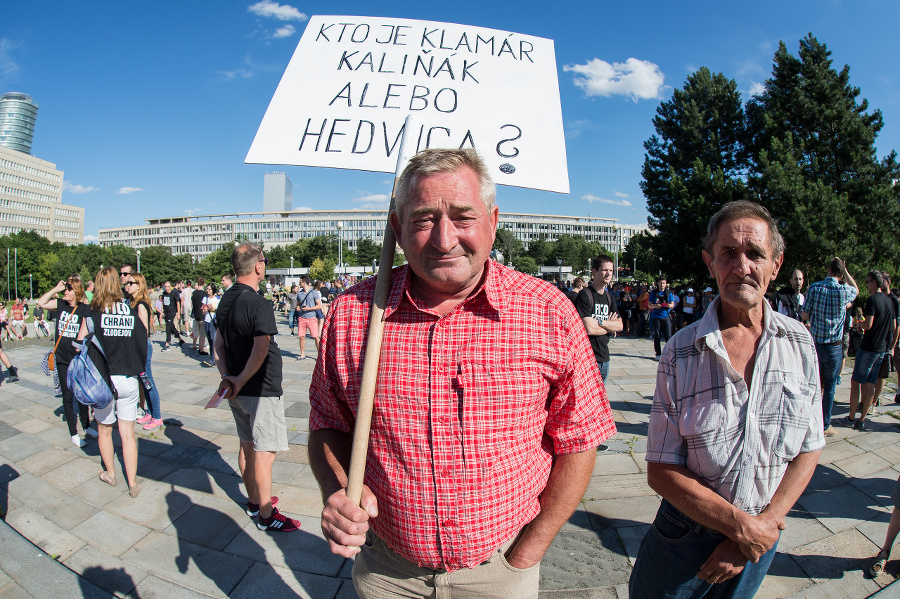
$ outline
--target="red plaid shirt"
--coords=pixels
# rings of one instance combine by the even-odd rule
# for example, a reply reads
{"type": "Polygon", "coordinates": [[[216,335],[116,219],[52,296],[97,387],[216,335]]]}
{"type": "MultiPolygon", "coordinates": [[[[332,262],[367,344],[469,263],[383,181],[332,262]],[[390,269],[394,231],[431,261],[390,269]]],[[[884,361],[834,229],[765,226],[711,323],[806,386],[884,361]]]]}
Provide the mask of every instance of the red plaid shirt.
{"type": "MultiPolygon", "coordinates": [[[[409,293],[409,266],[395,269],[388,304],[365,479],[379,501],[379,515],[373,522],[374,531],[395,551],[421,567],[452,570],[478,565],[540,512],[539,497],[547,483],[554,456],[589,451],[616,432],[608,401],[582,322],[570,301],[549,284],[489,261],[484,285],[450,313],[440,318],[409,293]]],[[[333,429],[353,433],[375,280],[370,278],[336,298],[327,314],[322,340],[323,357],[316,366],[310,391],[310,430],[333,429]]]]}

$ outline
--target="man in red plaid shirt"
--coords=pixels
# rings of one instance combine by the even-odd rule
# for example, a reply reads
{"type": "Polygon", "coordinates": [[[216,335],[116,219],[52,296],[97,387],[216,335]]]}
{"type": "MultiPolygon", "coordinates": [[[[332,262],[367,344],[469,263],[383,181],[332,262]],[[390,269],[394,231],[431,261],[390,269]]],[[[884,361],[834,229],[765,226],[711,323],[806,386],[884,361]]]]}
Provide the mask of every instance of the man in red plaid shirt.
{"type": "Polygon", "coordinates": [[[356,558],[352,577],[360,597],[538,597],[539,563],[556,534],[580,502],[592,472],[597,444],[616,433],[607,398],[582,323],[570,301],[551,285],[488,260],[500,212],[494,202],[495,189],[483,163],[474,150],[426,150],[416,155],[400,177],[390,221],[409,264],[394,270],[385,316],[385,326],[361,508],[348,500],[345,491],[374,285],[373,278],[353,287],[335,300],[327,315],[310,393],[310,462],[323,493],[322,529],[334,553],[356,558]]]}

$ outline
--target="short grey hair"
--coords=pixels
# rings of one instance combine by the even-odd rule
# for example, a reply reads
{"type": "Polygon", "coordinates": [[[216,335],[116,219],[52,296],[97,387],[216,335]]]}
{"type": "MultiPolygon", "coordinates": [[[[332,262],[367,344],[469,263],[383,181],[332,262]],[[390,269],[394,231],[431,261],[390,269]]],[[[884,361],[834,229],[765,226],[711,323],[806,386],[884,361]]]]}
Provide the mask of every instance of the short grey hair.
{"type": "Polygon", "coordinates": [[[263,250],[262,246],[251,243],[242,243],[234,248],[231,258],[232,266],[237,276],[242,277],[253,273],[256,265],[263,257],[263,250]]]}
{"type": "Polygon", "coordinates": [[[494,205],[496,196],[496,187],[490,176],[486,165],[476,151],[470,148],[462,149],[429,148],[421,151],[411,158],[401,175],[394,193],[395,202],[393,212],[401,216],[413,190],[420,177],[454,172],[465,166],[471,168],[478,178],[480,187],[480,196],[486,207],[490,209],[494,205]]]}
{"type": "Polygon", "coordinates": [[[752,218],[765,222],[769,230],[769,238],[770,248],[773,252],[773,258],[783,254],[785,247],[784,240],[778,229],[777,223],[765,207],[755,202],[748,200],[737,200],[726,204],[709,220],[707,232],[702,241],[704,250],[710,253],[717,239],[720,226],[724,223],[733,221],[742,218],[752,218]]]}

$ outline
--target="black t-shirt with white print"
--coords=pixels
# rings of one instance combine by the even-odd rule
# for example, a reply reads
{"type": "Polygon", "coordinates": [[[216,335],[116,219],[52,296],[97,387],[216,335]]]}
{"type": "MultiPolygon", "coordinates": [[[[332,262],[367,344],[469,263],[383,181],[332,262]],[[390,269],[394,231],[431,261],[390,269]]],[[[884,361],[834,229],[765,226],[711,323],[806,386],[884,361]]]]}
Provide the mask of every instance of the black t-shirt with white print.
{"type": "Polygon", "coordinates": [[[74,308],[62,300],[57,300],[57,311],[58,317],[56,321],[57,335],[59,342],[55,352],[55,362],[62,365],[68,365],[76,354],[73,343],[77,338],[82,323],[82,319],[90,315],[90,309],[88,305],[81,303],[76,304],[74,308]]]}
{"type": "Polygon", "coordinates": [[[91,314],[95,333],[100,341],[107,358],[111,375],[136,376],[145,371],[147,352],[147,330],[139,318],[137,311],[125,302],[117,302],[109,309],[100,311],[92,309],[91,314]]]}
{"type": "Polygon", "coordinates": [[[181,299],[181,294],[173,288],[169,293],[163,292],[161,296],[163,307],[163,312],[166,319],[174,319],[177,314],[177,306],[181,299]]]}

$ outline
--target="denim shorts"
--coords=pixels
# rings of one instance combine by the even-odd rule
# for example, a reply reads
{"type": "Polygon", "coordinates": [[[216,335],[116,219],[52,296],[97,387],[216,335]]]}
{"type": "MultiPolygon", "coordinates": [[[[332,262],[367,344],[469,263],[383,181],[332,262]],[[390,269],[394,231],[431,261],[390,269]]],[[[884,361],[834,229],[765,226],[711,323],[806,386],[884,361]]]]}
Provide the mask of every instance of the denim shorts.
{"type": "Polygon", "coordinates": [[[883,352],[872,352],[864,350],[858,350],[856,355],[854,368],[852,376],[852,380],[858,383],[864,383],[873,384],[877,383],[878,377],[884,354],[883,352]]]}

